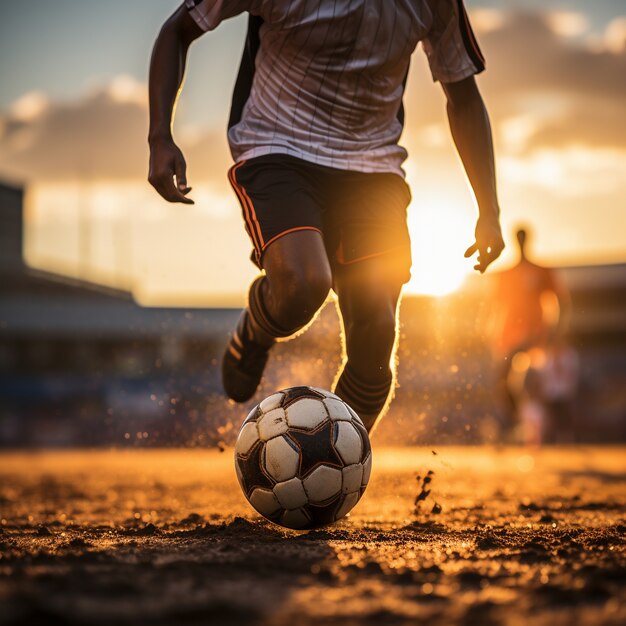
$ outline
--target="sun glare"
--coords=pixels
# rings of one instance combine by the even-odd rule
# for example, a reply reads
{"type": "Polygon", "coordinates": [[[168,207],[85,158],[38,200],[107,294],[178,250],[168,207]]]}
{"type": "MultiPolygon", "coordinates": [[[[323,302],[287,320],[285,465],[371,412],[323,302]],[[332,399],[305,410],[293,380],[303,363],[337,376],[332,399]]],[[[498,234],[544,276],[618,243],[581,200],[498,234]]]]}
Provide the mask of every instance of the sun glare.
{"type": "Polygon", "coordinates": [[[408,222],[412,241],[412,254],[413,258],[412,277],[406,288],[409,293],[437,296],[447,295],[458,289],[472,269],[473,263],[464,257],[464,252],[473,240],[473,224],[471,212],[462,207],[442,204],[428,208],[410,206],[408,222]]]}

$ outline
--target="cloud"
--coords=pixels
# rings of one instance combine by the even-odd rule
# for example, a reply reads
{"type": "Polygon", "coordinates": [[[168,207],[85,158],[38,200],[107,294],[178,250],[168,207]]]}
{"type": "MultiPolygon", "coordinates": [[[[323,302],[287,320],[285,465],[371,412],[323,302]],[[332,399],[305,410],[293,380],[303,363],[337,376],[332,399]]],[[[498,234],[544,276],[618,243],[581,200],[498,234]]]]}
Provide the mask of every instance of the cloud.
{"type": "Polygon", "coordinates": [[[626,52],[626,16],[624,17],[618,17],[612,20],[607,26],[604,37],[604,43],[609,50],[617,54],[626,52]]]}
{"type": "MultiPolygon", "coordinates": [[[[588,33],[589,25],[584,14],[571,12],[534,12],[483,8],[472,11],[472,20],[487,60],[487,71],[480,78],[502,152],[519,156],[546,149],[563,149],[579,146],[601,149],[626,149],[626,134],[623,113],[626,108],[626,18],[616,17],[601,36],[588,33]]],[[[0,118],[0,174],[27,180],[50,180],[103,179],[136,180],[146,178],[148,155],[146,140],[148,121],[146,85],[122,76],[71,101],[54,101],[41,92],[32,92],[17,100],[0,118]]],[[[404,140],[415,150],[438,149],[448,141],[441,96],[427,86],[428,78],[416,62],[419,78],[411,78],[406,101],[409,130],[404,140]]],[[[228,194],[225,173],[230,163],[224,128],[210,130],[180,129],[176,136],[188,159],[190,184],[208,183],[228,194]]]]}
{"type": "Polygon", "coordinates": [[[4,120],[4,130],[0,144],[0,163],[3,169],[27,179],[43,179],[66,180],[92,178],[107,178],[124,179],[142,177],[146,161],[145,139],[146,133],[146,106],[136,95],[132,97],[128,79],[122,81],[114,81],[106,87],[91,91],[75,101],[55,102],[40,94],[27,94],[14,103],[4,120]]]}
{"type": "Polygon", "coordinates": [[[588,31],[590,25],[587,17],[581,13],[573,11],[554,11],[547,14],[547,23],[556,34],[565,37],[574,37],[582,34],[588,31]]]}
{"type": "Polygon", "coordinates": [[[608,47],[603,50],[593,49],[585,45],[585,39],[573,40],[553,27],[562,18],[555,18],[555,14],[545,13],[510,12],[499,28],[484,33],[480,40],[482,47],[486,50],[489,70],[485,76],[486,80],[494,81],[514,94],[531,91],[556,91],[573,95],[579,95],[591,92],[604,97],[626,97],[626,83],[618,78],[626,72],[626,55],[612,51],[608,47]]]}
{"type": "Polygon", "coordinates": [[[479,7],[471,10],[471,21],[474,30],[479,33],[484,33],[501,28],[506,20],[506,15],[504,11],[498,9],[483,7],[479,7]]]}
{"type": "MultiPolygon", "coordinates": [[[[471,12],[470,18],[487,61],[487,70],[478,79],[490,113],[500,156],[530,157],[537,150],[563,150],[577,148],[626,150],[626,124],[622,121],[626,108],[626,64],[626,18],[615,18],[601,35],[590,32],[587,18],[579,13],[556,11],[533,12],[479,7],[471,12]]],[[[449,151],[449,137],[442,98],[437,89],[431,89],[421,54],[415,61],[405,104],[410,126],[403,139],[411,154],[428,152],[429,159],[433,161],[438,150],[443,158],[449,151]]]]}
{"type": "Polygon", "coordinates": [[[535,187],[550,189],[564,198],[585,195],[618,194],[624,185],[622,173],[626,170],[626,152],[612,149],[567,148],[558,150],[550,149],[539,149],[524,158],[505,156],[499,159],[499,169],[508,182],[523,185],[531,181],[535,187]]]}
{"type": "MultiPolygon", "coordinates": [[[[584,146],[591,148],[626,150],[626,125],[622,122],[626,107],[626,50],[626,18],[616,18],[608,24],[601,37],[588,31],[589,24],[584,14],[568,12],[535,12],[481,8],[471,11],[471,20],[487,62],[487,71],[477,79],[486,100],[501,153],[508,152],[523,156],[542,149],[562,149],[584,146]]],[[[405,135],[405,141],[414,151],[435,148],[447,145],[446,123],[441,98],[431,96],[423,71],[416,62],[417,70],[409,83],[407,113],[414,132],[405,135]]]]}
{"type": "Polygon", "coordinates": [[[41,116],[46,110],[49,103],[48,99],[44,93],[39,91],[34,91],[26,94],[17,100],[10,108],[10,115],[14,122],[18,123],[22,122],[26,123],[34,120],[41,116]]]}
{"type": "Polygon", "coordinates": [[[609,24],[601,45],[589,45],[589,40],[579,36],[588,28],[584,16],[573,13],[556,13],[500,12],[498,21],[493,17],[486,22],[490,26],[480,32],[481,19],[478,20],[479,40],[487,58],[488,71],[481,80],[495,121],[504,123],[511,117],[532,115],[535,128],[523,146],[527,150],[583,145],[626,149],[626,126],[623,122],[623,112],[626,108],[626,81],[620,79],[626,75],[626,47],[619,43],[624,37],[624,26],[619,19],[609,24]]]}
{"type": "MultiPolygon", "coordinates": [[[[1,121],[0,128],[0,174],[28,181],[112,180],[134,180],[146,178],[148,160],[147,135],[148,121],[146,85],[121,75],[105,86],[92,90],[73,101],[57,102],[38,92],[28,93],[13,103],[1,121]]],[[[203,131],[196,133],[182,133],[181,146],[185,152],[192,171],[204,182],[214,179],[217,185],[226,187],[226,171],[229,160],[224,131],[203,131]]]]}

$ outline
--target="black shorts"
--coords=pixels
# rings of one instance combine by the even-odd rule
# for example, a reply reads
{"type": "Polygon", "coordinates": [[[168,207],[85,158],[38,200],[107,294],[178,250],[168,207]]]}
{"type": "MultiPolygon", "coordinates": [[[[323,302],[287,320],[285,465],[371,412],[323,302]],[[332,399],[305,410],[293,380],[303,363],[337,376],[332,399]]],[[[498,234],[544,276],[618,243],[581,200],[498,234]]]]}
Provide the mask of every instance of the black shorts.
{"type": "Polygon", "coordinates": [[[263,267],[263,255],[268,246],[284,235],[299,230],[313,230],[322,233],[329,260],[334,271],[379,256],[403,283],[410,279],[411,255],[409,234],[407,224],[407,208],[411,199],[409,187],[401,177],[393,173],[366,173],[342,170],[318,165],[288,155],[274,154],[258,157],[237,163],[229,171],[229,180],[240,201],[246,228],[254,247],[252,258],[259,267],[263,267]]]}

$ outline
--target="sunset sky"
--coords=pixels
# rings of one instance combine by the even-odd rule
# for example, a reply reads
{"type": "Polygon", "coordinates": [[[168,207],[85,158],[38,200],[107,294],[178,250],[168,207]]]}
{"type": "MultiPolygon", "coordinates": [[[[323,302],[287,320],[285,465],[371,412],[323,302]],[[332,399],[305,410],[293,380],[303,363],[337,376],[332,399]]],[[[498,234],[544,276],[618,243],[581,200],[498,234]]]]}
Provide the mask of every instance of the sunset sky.
{"type": "MultiPolygon", "coordinates": [[[[27,191],[27,260],[33,265],[132,289],[142,304],[238,304],[255,271],[248,259],[250,246],[243,229],[239,207],[225,179],[230,160],[225,137],[230,98],[243,43],[245,17],[230,20],[192,45],[185,89],[178,108],[175,137],[186,154],[195,207],[166,204],[145,182],[147,163],[147,70],[152,43],[163,20],[178,6],[177,1],[151,0],[93,2],[31,0],[27,3],[6,3],[0,11],[0,179],[25,184],[27,191]]],[[[626,5],[623,0],[516,0],[504,1],[466,1],[476,34],[487,60],[487,71],[478,78],[494,127],[503,224],[510,246],[494,269],[508,265],[513,259],[512,228],[521,221],[534,229],[532,248],[539,262],[567,265],[626,261],[626,5]]],[[[414,197],[409,214],[414,251],[414,276],[410,291],[440,294],[458,285],[473,265],[462,257],[472,238],[476,209],[448,133],[441,88],[432,81],[420,47],[414,55],[405,101],[407,124],[402,140],[411,155],[405,166],[414,197]]]]}

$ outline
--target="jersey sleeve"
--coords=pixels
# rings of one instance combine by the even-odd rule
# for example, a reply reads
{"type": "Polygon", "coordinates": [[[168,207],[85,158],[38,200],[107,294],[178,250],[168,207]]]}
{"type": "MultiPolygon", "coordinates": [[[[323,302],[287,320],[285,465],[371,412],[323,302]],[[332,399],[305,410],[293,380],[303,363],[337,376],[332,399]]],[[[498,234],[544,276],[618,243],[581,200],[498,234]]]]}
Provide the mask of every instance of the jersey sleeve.
{"type": "Polygon", "coordinates": [[[253,0],[185,0],[185,4],[191,16],[201,29],[205,31],[213,30],[224,20],[235,16],[252,9],[258,3],[253,0]]]}
{"type": "Polygon", "coordinates": [[[426,37],[423,41],[423,46],[427,56],[433,80],[446,83],[457,82],[472,75],[482,72],[485,68],[484,59],[473,32],[462,0],[426,0],[432,14],[432,24],[426,37]]]}

